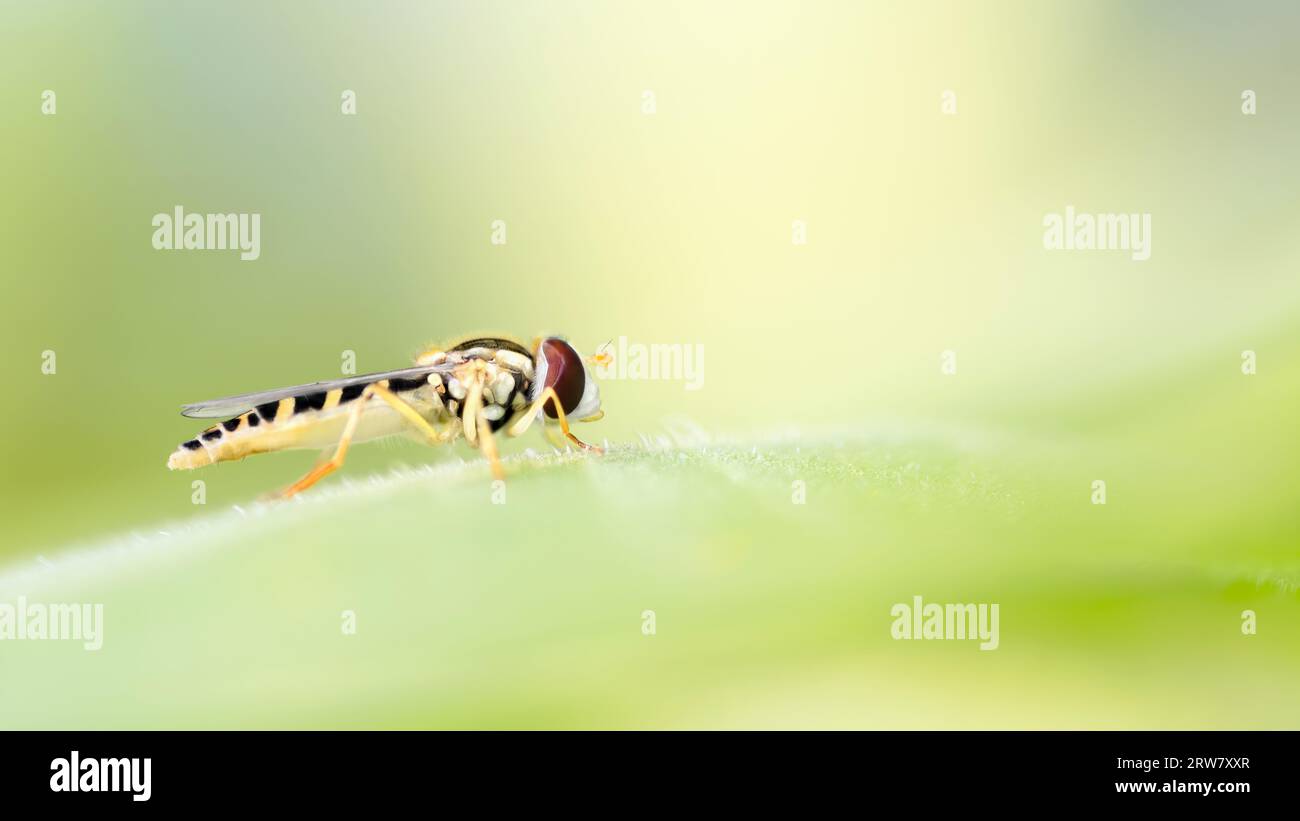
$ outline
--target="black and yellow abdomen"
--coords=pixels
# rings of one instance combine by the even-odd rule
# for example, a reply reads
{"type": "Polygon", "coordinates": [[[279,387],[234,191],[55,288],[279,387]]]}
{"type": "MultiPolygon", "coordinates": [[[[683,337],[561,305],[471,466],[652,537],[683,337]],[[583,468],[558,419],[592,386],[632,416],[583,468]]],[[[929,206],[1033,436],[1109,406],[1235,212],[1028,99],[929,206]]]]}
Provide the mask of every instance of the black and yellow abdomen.
{"type": "MultiPolygon", "coordinates": [[[[194,438],[182,443],[168,458],[169,469],[192,469],[223,461],[238,460],[254,454],[290,449],[324,449],[337,442],[353,404],[362,396],[367,385],[358,384],[332,390],[306,393],[261,404],[251,410],[206,429],[194,438]]],[[[361,416],[355,438],[357,442],[404,432],[400,416],[384,404],[371,400],[361,416]]],[[[409,380],[387,379],[378,383],[401,396],[424,415],[437,416],[438,405],[433,400],[434,388],[423,378],[409,380]]]]}

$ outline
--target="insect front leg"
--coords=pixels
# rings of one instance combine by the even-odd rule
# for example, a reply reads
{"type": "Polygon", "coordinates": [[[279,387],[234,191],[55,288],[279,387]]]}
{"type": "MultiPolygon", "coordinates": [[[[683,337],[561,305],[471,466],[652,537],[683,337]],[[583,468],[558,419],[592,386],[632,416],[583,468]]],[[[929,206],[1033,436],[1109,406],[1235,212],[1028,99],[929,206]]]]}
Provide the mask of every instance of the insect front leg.
{"type": "Polygon", "coordinates": [[[541,431],[543,436],[553,449],[558,452],[562,452],[569,448],[569,444],[562,433],[555,426],[547,425],[541,425],[541,431]]]}
{"type": "Polygon", "coordinates": [[[536,401],[525,411],[523,416],[507,429],[508,435],[514,437],[521,435],[528,429],[549,400],[557,415],[557,420],[564,435],[575,444],[584,449],[603,454],[603,449],[597,446],[587,444],[576,437],[570,430],[565,412],[553,387],[547,386],[542,392],[536,401]]]}

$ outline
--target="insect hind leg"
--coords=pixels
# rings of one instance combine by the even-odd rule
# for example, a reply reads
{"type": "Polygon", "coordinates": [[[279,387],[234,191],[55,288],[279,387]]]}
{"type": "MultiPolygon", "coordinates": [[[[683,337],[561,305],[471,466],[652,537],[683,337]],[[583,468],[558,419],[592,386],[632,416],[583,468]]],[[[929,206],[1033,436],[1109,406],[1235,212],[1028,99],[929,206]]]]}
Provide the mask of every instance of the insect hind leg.
{"type": "Polygon", "coordinates": [[[299,480],[278,493],[274,498],[287,499],[307,489],[343,465],[361,416],[370,397],[379,398],[395,410],[407,422],[422,432],[432,444],[440,444],[449,438],[438,431],[411,405],[379,383],[368,385],[351,407],[346,424],[331,458],[317,465],[299,480]]]}
{"type": "Polygon", "coordinates": [[[371,394],[368,386],[350,410],[345,426],[333,455],[330,459],[318,464],[300,479],[273,496],[278,499],[287,499],[311,487],[317,482],[343,465],[366,401],[371,394]]]}

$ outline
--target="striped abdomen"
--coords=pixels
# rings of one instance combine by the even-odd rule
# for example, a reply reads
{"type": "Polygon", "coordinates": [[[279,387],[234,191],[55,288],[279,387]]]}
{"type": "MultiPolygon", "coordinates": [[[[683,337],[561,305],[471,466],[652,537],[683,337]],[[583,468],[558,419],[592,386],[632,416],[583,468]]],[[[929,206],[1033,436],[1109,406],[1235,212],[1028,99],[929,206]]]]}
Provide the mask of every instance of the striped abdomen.
{"type": "MultiPolygon", "coordinates": [[[[296,448],[324,449],[337,443],[353,403],[360,398],[367,385],[356,384],[332,390],[306,393],[259,405],[246,412],[207,429],[194,438],[183,443],[168,458],[169,469],[191,469],[223,461],[240,459],[253,454],[296,448]]],[[[405,432],[401,417],[384,403],[372,399],[360,419],[353,441],[362,441],[405,432]]],[[[440,412],[440,404],[426,378],[380,380],[379,384],[398,394],[423,414],[431,417],[440,412]]]]}

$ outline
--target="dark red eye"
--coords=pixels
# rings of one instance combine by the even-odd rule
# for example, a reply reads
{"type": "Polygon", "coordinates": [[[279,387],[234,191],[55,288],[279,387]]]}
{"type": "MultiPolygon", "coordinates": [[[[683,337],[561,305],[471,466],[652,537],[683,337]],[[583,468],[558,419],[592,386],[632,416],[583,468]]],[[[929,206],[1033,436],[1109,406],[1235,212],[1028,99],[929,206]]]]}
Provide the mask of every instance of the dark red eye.
{"type": "MultiPolygon", "coordinates": [[[[575,349],[566,342],[557,338],[547,338],[541,344],[541,350],[546,362],[546,371],[544,386],[554,388],[565,414],[573,412],[581,402],[585,387],[585,369],[582,359],[575,349]]],[[[558,418],[552,403],[546,403],[545,413],[552,418],[558,418]]]]}

